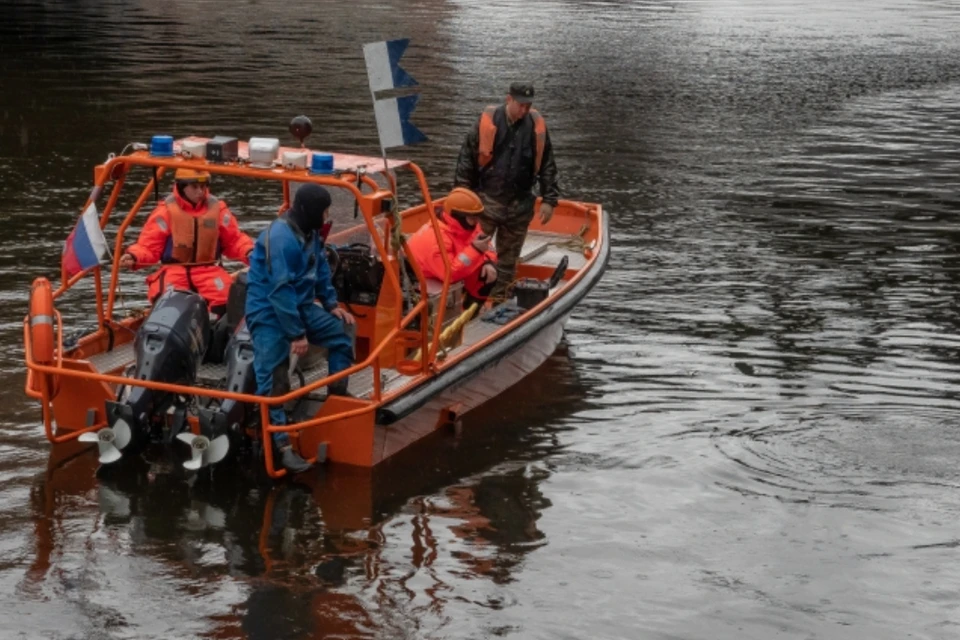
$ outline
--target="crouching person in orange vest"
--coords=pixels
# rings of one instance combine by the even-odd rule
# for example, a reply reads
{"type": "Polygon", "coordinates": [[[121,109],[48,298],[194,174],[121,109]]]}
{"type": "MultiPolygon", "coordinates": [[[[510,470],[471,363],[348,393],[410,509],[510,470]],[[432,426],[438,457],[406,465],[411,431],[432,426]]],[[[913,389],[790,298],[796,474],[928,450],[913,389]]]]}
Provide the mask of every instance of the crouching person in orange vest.
{"type": "Polygon", "coordinates": [[[209,194],[210,173],[182,168],[176,171],[173,193],[157,206],[146,222],[136,243],[127,247],[119,265],[129,270],[161,262],[164,266],[147,278],[149,300],[153,303],[165,290],[172,288],[196,292],[204,298],[213,313],[221,314],[225,311],[232,276],[221,265],[222,255],[249,265],[249,255],[254,245],[253,240],[239,229],[236,219],[225,203],[209,194]]]}
{"type": "Polygon", "coordinates": [[[496,254],[490,247],[490,236],[485,235],[479,223],[484,206],[477,194],[466,188],[459,187],[452,190],[444,201],[443,212],[439,220],[442,242],[442,248],[438,243],[432,224],[424,224],[408,241],[408,251],[420,267],[425,277],[443,280],[445,268],[441,251],[447,255],[450,263],[450,283],[463,281],[467,293],[463,304],[464,310],[474,302],[484,304],[497,279],[496,254]]]}

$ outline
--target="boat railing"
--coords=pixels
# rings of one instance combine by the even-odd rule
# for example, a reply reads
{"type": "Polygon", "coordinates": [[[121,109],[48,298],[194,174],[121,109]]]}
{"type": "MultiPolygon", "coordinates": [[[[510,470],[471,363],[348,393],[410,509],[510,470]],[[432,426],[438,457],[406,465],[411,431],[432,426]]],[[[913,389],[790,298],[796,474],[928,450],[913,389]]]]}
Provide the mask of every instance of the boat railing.
{"type": "MultiPolygon", "coordinates": [[[[189,168],[223,175],[280,181],[283,185],[285,202],[289,201],[289,182],[312,183],[346,189],[356,200],[373,243],[384,264],[388,264],[391,253],[390,243],[385,243],[377,229],[374,217],[392,207],[397,208],[395,179],[389,171],[383,172],[388,176],[392,190],[384,190],[367,174],[361,175],[359,181],[353,177],[361,173],[346,171],[338,175],[310,174],[304,170],[292,171],[281,171],[238,165],[209,163],[201,159],[168,158],[151,156],[143,150],[127,155],[111,157],[102,165],[96,166],[94,187],[84,206],[84,210],[99,198],[108,182],[113,181],[110,196],[100,216],[100,228],[106,227],[131,168],[137,166],[154,169],[154,175],[147,183],[119,226],[114,244],[114,260],[105,302],[102,278],[102,269],[98,266],[68,278],[65,267],[61,267],[61,286],[52,293],[55,300],[88,273],[93,275],[97,309],[98,331],[103,331],[105,322],[113,319],[119,280],[119,259],[122,255],[123,240],[127,230],[155,189],[159,179],[171,168],[189,168]],[[372,193],[363,193],[357,183],[370,185],[372,193]]],[[[415,175],[429,221],[439,242],[441,235],[424,174],[418,166],[411,162],[401,162],[392,168],[405,168],[415,175]]],[[[398,268],[384,269],[389,286],[398,299],[403,297],[398,268]]],[[[451,265],[447,256],[443,255],[445,275],[441,296],[444,300],[449,293],[451,265]]],[[[427,362],[432,362],[439,347],[439,332],[435,331],[428,349],[427,362]]],[[[425,290],[425,281],[415,261],[409,261],[419,279],[422,297],[425,290]]],[[[387,217],[388,235],[392,232],[394,221],[387,217]]],[[[436,325],[442,326],[443,314],[442,309],[436,325]]]]}
{"type": "MultiPolygon", "coordinates": [[[[89,273],[93,276],[98,329],[89,337],[94,339],[105,334],[109,325],[115,324],[114,311],[119,283],[119,265],[125,234],[167,170],[179,168],[188,168],[222,175],[279,181],[282,185],[285,203],[289,203],[289,182],[311,183],[345,189],[355,198],[378,255],[386,267],[399,247],[406,248],[402,233],[396,233],[396,247],[385,241],[401,223],[397,206],[395,177],[385,170],[391,189],[385,191],[369,175],[346,171],[338,175],[311,174],[306,171],[279,171],[236,164],[213,164],[200,159],[151,156],[143,150],[111,158],[94,170],[94,187],[84,205],[84,210],[98,201],[108,183],[112,181],[109,197],[100,215],[100,229],[105,228],[115,209],[130,170],[135,167],[151,168],[154,173],[120,224],[116,236],[108,290],[105,295],[101,267],[97,266],[69,277],[61,265],[61,285],[52,293],[55,301],[89,273]],[[375,217],[389,211],[396,215],[386,217],[387,231],[382,238],[376,227],[375,217]],[[372,189],[368,194],[360,189],[365,185],[372,189]]],[[[373,367],[374,388],[367,404],[371,406],[382,399],[380,364],[382,352],[400,340],[409,341],[410,333],[407,328],[419,314],[421,318],[418,340],[423,357],[417,365],[421,374],[435,368],[446,304],[440,304],[430,332],[426,280],[416,261],[409,260],[419,283],[420,299],[404,317],[397,313],[397,324],[375,344],[365,360],[343,371],[313,382],[283,396],[268,397],[144,380],[134,380],[123,376],[64,366],[64,361],[79,362],[64,357],[62,327],[58,313],[56,364],[51,365],[35,362],[28,319],[24,321],[25,360],[27,368],[26,394],[41,401],[46,435],[51,442],[63,442],[107,425],[102,421],[59,435],[54,433],[51,405],[59,378],[78,378],[116,385],[133,385],[182,394],[261,404],[262,415],[268,415],[269,407],[289,401],[369,367],[373,367]]],[[[403,162],[387,168],[408,168],[417,179],[428,219],[439,243],[441,233],[423,171],[412,162],[403,162]]],[[[371,410],[369,406],[333,416],[326,416],[291,425],[270,425],[268,419],[261,422],[264,436],[279,432],[297,431],[371,410]]],[[[404,298],[399,276],[399,260],[393,260],[393,267],[384,269],[388,285],[397,301],[404,298]]],[[[449,296],[451,266],[449,258],[441,252],[445,268],[440,300],[449,296]]]]}

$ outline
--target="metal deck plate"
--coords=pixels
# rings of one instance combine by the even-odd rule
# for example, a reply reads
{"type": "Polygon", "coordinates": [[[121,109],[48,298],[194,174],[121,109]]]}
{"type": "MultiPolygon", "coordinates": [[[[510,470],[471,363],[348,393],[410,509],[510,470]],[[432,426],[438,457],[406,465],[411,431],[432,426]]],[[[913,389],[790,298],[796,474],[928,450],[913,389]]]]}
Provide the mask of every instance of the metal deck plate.
{"type": "Polygon", "coordinates": [[[125,367],[134,363],[134,346],[132,341],[119,346],[112,350],[100,353],[90,357],[87,361],[100,373],[108,373],[125,367]]]}
{"type": "MultiPolygon", "coordinates": [[[[348,379],[348,391],[356,397],[363,398],[371,396],[374,388],[373,379],[373,367],[362,370],[348,379]]],[[[204,364],[198,371],[198,384],[211,388],[217,387],[226,376],[226,364],[204,364]]],[[[327,360],[319,357],[314,365],[304,371],[304,384],[308,385],[327,376],[328,372],[327,360]]],[[[387,390],[407,377],[392,370],[382,371],[381,385],[383,390],[387,390]]],[[[295,375],[291,380],[291,390],[300,388],[300,377],[295,375]]],[[[323,392],[325,390],[321,389],[317,391],[323,392]]]]}

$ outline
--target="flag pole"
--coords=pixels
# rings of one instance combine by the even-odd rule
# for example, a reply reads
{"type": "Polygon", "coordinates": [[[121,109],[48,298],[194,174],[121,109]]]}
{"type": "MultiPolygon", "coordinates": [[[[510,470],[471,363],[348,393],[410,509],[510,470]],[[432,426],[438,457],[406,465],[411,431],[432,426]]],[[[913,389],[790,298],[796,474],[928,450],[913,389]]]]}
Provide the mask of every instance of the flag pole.
{"type": "MultiPolygon", "coordinates": [[[[393,228],[391,235],[391,242],[395,253],[399,254],[400,244],[398,205],[396,190],[395,187],[391,189],[392,199],[392,204],[391,208],[392,212],[391,220],[393,228]]],[[[384,169],[384,175],[388,185],[395,185],[395,182],[390,179],[389,167],[386,147],[383,144],[382,138],[379,134],[379,123],[376,116],[376,92],[371,88],[371,101],[374,108],[374,114],[378,129],[378,139],[380,143],[381,153],[384,169]]]]}
{"type": "MultiPolygon", "coordinates": [[[[384,166],[384,174],[388,184],[394,186],[391,190],[391,224],[392,228],[391,233],[391,244],[395,254],[399,257],[401,248],[403,243],[401,231],[401,223],[399,213],[398,197],[396,191],[396,182],[391,179],[386,149],[381,143],[381,150],[384,166]]],[[[401,282],[404,282],[406,271],[401,265],[400,272],[401,282]]]]}
{"type": "MultiPolygon", "coordinates": [[[[391,192],[390,245],[397,259],[398,274],[401,286],[400,297],[405,297],[408,292],[412,291],[407,270],[404,266],[405,255],[401,255],[401,249],[404,245],[401,230],[401,223],[399,212],[398,196],[396,190],[396,181],[391,179],[387,151],[379,134],[379,121],[378,124],[378,138],[380,142],[381,153],[384,169],[384,175],[391,192]]],[[[376,93],[371,89],[371,98],[374,109],[375,121],[376,119],[376,93]]],[[[399,328],[401,319],[399,314],[397,318],[397,327],[399,328]]]]}

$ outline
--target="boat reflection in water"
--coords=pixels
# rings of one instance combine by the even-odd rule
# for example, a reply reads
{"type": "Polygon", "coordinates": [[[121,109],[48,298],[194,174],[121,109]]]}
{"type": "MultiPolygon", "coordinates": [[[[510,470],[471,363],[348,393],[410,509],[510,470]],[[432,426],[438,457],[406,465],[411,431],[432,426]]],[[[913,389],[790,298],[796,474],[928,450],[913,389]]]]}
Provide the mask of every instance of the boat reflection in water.
{"type": "MultiPolygon", "coordinates": [[[[96,453],[79,444],[52,448],[49,466],[32,490],[36,556],[20,587],[40,595],[61,591],[66,566],[92,577],[81,587],[89,594],[102,590],[116,600],[116,583],[133,564],[141,568],[148,559],[158,583],[153,589],[172,589],[176,598],[221,597],[208,611],[198,608],[196,624],[209,637],[319,637],[323,635],[368,636],[387,622],[371,617],[399,592],[410,593],[410,575],[440,563],[448,574],[505,582],[523,555],[539,547],[544,537],[536,522],[550,503],[540,492],[538,484],[549,475],[541,461],[559,448],[555,419],[582,408],[586,395],[564,345],[533,374],[489,403],[466,415],[462,424],[443,426],[428,438],[373,469],[330,465],[290,482],[277,483],[266,477],[260,464],[220,466],[201,474],[188,474],[160,453],[154,461],[97,470],[96,453]]],[[[142,626],[135,589],[115,608],[126,626],[142,626]]],[[[443,607],[442,590],[425,588],[418,594],[443,607]]]]}

